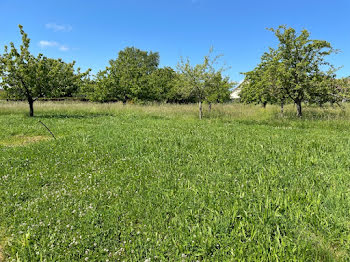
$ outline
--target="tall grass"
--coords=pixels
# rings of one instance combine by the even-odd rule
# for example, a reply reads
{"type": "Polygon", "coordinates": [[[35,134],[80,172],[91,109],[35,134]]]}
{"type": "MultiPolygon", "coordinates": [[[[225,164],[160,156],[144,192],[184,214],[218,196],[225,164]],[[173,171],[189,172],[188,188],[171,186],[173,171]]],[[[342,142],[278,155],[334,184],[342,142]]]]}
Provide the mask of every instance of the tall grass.
{"type": "Polygon", "coordinates": [[[197,119],[197,107],[193,105],[137,105],[45,102],[36,104],[36,118],[27,117],[27,105],[23,103],[0,103],[0,247],[7,261],[232,261],[350,261],[350,168],[350,126],[348,110],[336,108],[305,108],[303,120],[296,117],[293,106],[288,106],[284,117],[280,116],[278,107],[247,106],[238,104],[215,105],[211,114],[207,110],[202,121],[197,119]],[[58,140],[52,139],[45,129],[38,123],[41,119],[54,133],[58,140]]]}
{"type": "MultiPolygon", "coordinates": [[[[159,104],[155,103],[146,105],[130,104],[123,105],[122,103],[106,103],[74,102],[68,101],[66,102],[39,102],[35,103],[35,112],[38,114],[46,114],[55,113],[59,114],[63,112],[68,114],[85,113],[91,114],[98,113],[113,114],[119,112],[132,113],[136,112],[138,113],[153,114],[163,116],[187,117],[194,118],[198,117],[198,108],[196,104],[159,104]]],[[[279,106],[271,105],[264,108],[258,105],[247,105],[236,103],[231,103],[227,104],[217,104],[213,105],[213,110],[209,113],[208,107],[204,106],[204,113],[207,118],[222,118],[236,120],[242,119],[247,120],[272,120],[282,118],[290,120],[297,119],[295,106],[291,105],[285,106],[283,117],[281,116],[279,106]]],[[[350,120],[350,107],[347,103],[341,106],[326,106],[322,107],[310,106],[304,107],[303,111],[304,117],[301,119],[308,120],[350,120]]],[[[27,114],[28,106],[26,102],[10,102],[0,101],[0,114],[7,114],[11,113],[20,114],[27,114]]]]}

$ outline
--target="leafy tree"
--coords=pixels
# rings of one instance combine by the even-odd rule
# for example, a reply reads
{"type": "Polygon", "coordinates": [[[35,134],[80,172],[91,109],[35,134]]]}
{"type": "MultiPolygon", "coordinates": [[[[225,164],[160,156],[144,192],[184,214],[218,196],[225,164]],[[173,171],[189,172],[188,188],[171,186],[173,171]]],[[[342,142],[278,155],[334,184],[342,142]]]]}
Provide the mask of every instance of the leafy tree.
{"type": "Polygon", "coordinates": [[[219,72],[214,72],[214,73],[210,79],[209,77],[209,83],[206,98],[206,102],[208,102],[209,106],[209,112],[211,111],[212,103],[221,103],[226,102],[230,100],[230,95],[231,91],[230,91],[236,83],[230,81],[229,77],[223,77],[221,71],[217,71],[219,72]]]}
{"type": "Polygon", "coordinates": [[[280,103],[281,107],[281,112],[283,115],[283,110],[286,99],[286,94],[281,87],[281,83],[279,77],[279,66],[280,66],[278,54],[276,50],[270,48],[270,51],[263,54],[260,64],[253,70],[249,72],[245,73],[245,80],[242,86],[240,94],[241,100],[242,102],[251,103],[262,104],[265,109],[267,103],[275,104],[276,103],[280,103]]]}
{"type": "Polygon", "coordinates": [[[148,83],[149,77],[158,67],[159,63],[159,53],[155,52],[151,52],[143,51],[134,47],[128,47],[123,50],[119,52],[118,59],[110,61],[109,74],[115,79],[115,83],[118,87],[121,96],[124,103],[127,99],[140,100],[151,100],[152,95],[150,91],[150,87],[148,83]]]}
{"type": "Polygon", "coordinates": [[[212,89],[213,91],[213,84],[215,81],[215,77],[219,74],[224,70],[222,67],[216,70],[214,66],[216,65],[218,60],[221,56],[220,55],[212,57],[212,53],[213,49],[211,48],[208,55],[205,56],[202,64],[193,65],[192,66],[188,57],[185,61],[182,57],[178,64],[177,68],[179,72],[179,79],[182,86],[182,91],[183,95],[187,97],[194,96],[199,106],[199,118],[202,119],[203,115],[202,102],[207,100],[211,96],[213,96],[212,89]]]}
{"type": "Polygon", "coordinates": [[[337,79],[335,80],[336,84],[336,86],[335,90],[337,91],[336,95],[337,99],[337,102],[344,102],[349,100],[350,98],[350,77],[344,77],[346,78],[337,79]]]}
{"type": "Polygon", "coordinates": [[[149,83],[152,79],[152,73],[158,69],[159,59],[159,54],[151,52],[143,51],[134,47],[128,47],[119,52],[117,59],[109,61],[109,66],[107,66],[105,70],[99,72],[96,77],[96,84],[94,87],[94,93],[89,93],[90,100],[103,102],[112,101],[121,101],[125,103],[129,100],[154,100],[154,95],[152,92],[152,88],[149,83]]]}
{"type": "Polygon", "coordinates": [[[278,75],[280,83],[280,87],[287,96],[296,104],[298,116],[302,116],[302,101],[315,101],[320,98],[324,98],[324,90],[327,86],[322,86],[320,80],[325,74],[322,70],[328,66],[332,67],[325,59],[325,57],[335,52],[330,43],[323,40],[314,40],[310,39],[310,33],[306,30],[302,30],[298,36],[295,29],[284,26],[280,26],[276,29],[270,29],[275,34],[279,41],[278,49],[277,51],[278,61],[280,65],[278,68],[278,75]]]}
{"type": "Polygon", "coordinates": [[[95,77],[94,79],[87,79],[84,83],[81,91],[82,93],[88,100],[98,102],[104,102],[117,101],[116,89],[116,85],[113,84],[113,78],[109,77],[108,76],[105,69],[105,71],[99,71],[95,77]]]}
{"type": "Polygon", "coordinates": [[[150,97],[155,101],[164,102],[168,102],[168,101],[173,99],[172,95],[175,87],[176,82],[176,72],[170,67],[163,67],[165,68],[161,68],[157,69],[150,74],[148,81],[149,88],[150,92],[149,97],[150,97]]]}
{"type": "Polygon", "coordinates": [[[19,99],[27,99],[30,110],[29,116],[34,116],[34,110],[33,105],[36,100],[43,97],[50,97],[62,95],[66,95],[79,88],[82,79],[88,74],[89,70],[85,73],[80,73],[80,69],[75,73],[74,66],[75,62],[70,63],[66,63],[59,59],[57,60],[45,57],[41,53],[36,57],[29,52],[29,48],[30,40],[27,35],[23,30],[23,26],[19,25],[20,32],[22,36],[22,44],[18,51],[12,42],[10,44],[10,51],[6,45],[4,54],[0,56],[0,74],[3,86],[9,96],[19,99]]]}
{"type": "Polygon", "coordinates": [[[265,53],[262,57],[261,62],[253,71],[245,73],[247,82],[243,87],[241,95],[243,101],[248,102],[265,103],[281,103],[281,111],[283,114],[283,106],[285,102],[289,100],[295,102],[297,109],[297,115],[302,117],[302,102],[315,103],[323,104],[334,99],[336,91],[333,79],[335,78],[335,69],[324,59],[335,51],[327,41],[310,39],[310,34],[307,30],[303,30],[298,36],[295,29],[284,26],[280,26],[276,29],[268,29],[274,32],[279,41],[278,49],[270,48],[270,52],[265,53]],[[321,70],[327,68],[328,66],[329,70],[325,72],[321,70]]]}

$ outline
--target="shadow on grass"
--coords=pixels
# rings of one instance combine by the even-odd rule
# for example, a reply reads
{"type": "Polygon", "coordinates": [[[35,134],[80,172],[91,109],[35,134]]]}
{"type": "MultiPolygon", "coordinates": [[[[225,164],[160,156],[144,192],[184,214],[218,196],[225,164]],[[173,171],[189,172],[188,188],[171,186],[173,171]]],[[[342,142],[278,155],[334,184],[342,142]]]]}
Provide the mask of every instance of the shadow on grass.
{"type": "Polygon", "coordinates": [[[39,114],[36,115],[32,118],[49,119],[76,119],[93,118],[98,118],[102,117],[115,116],[112,114],[102,113],[95,113],[97,114],[92,113],[88,113],[86,114],[41,114],[43,115],[39,114]]]}

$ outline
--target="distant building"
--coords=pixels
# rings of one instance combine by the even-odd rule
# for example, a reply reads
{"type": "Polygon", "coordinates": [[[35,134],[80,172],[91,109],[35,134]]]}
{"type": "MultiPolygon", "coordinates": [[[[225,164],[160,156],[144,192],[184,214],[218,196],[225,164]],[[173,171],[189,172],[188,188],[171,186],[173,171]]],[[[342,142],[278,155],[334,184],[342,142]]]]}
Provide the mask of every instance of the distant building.
{"type": "Polygon", "coordinates": [[[239,100],[240,98],[239,93],[240,95],[241,89],[239,85],[238,87],[233,90],[230,95],[230,99],[233,100],[239,100]]]}
{"type": "Polygon", "coordinates": [[[240,93],[242,89],[243,85],[247,83],[247,80],[242,80],[235,89],[231,92],[230,97],[231,100],[235,101],[240,100],[240,93]]]}

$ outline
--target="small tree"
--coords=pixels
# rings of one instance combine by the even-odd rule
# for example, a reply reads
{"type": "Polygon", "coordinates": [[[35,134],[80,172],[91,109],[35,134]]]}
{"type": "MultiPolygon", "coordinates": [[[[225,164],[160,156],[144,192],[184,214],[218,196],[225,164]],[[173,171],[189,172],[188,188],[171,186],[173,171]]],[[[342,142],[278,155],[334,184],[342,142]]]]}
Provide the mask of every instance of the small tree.
{"type": "Polygon", "coordinates": [[[2,85],[9,96],[19,99],[26,99],[29,105],[30,110],[29,115],[34,117],[34,110],[33,105],[36,100],[43,97],[51,97],[69,93],[79,88],[81,79],[87,75],[88,75],[89,70],[85,73],[80,73],[80,69],[75,73],[74,66],[75,62],[67,64],[60,59],[51,59],[40,54],[35,58],[29,51],[30,40],[27,35],[23,30],[23,26],[19,25],[20,32],[22,36],[22,44],[19,52],[11,41],[10,46],[10,51],[6,45],[4,54],[0,56],[0,74],[2,81],[2,85]]]}
{"type": "Polygon", "coordinates": [[[219,71],[220,72],[215,72],[210,79],[210,83],[209,83],[206,97],[206,101],[209,105],[209,112],[211,111],[212,103],[221,103],[226,102],[230,100],[230,95],[231,91],[230,91],[236,83],[231,81],[230,81],[229,77],[223,77],[221,72],[219,71]]]}
{"type": "Polygon", "coordinates": [[[189,58],[185,60],[181,57],[181,59],[177,66],[179,73],[181,83],[183,86],[183,94],[188,97],[193,95],[198,103],[199,107],[199,119],[202,119],[203,113],[202,102],[206,100],[212,89],[213,84],[215,76],[223,71],[222,67],[217,70],[214,67],[221,55],[211,57],[213,49],[211,48],[208,55],[204,57],[204,60],[202,64],[198,64],[194,66],[191,65],[189,58]]]}

